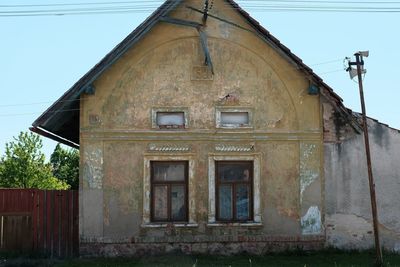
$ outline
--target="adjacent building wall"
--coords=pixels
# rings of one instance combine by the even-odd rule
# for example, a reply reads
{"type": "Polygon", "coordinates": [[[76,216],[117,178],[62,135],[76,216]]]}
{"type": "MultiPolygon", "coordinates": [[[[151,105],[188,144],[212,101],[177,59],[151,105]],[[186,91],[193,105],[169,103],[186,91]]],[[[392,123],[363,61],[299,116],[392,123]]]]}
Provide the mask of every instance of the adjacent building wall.
{"type": "MultiPolygon", "coordinates": [[[[327,245],[345,249],[364,249],[371,248],[374,244],[369,186],[363,134],[358,134],[350,130],[349,126],[334,120],[334,114],[328,105],[324,105],[325,120],[332,114],[331,120],[325,121],[325,132],[326,142],[324,146],[325,164],[325,190],[326,214],[325,221],[326,225],[327,245]]],[[[373,171],[376,187],[376,192],[381,242],[386,249],[400,251],[400,136],[400,132],[374,120],[368,118],[369,136],[373,171]]]]}

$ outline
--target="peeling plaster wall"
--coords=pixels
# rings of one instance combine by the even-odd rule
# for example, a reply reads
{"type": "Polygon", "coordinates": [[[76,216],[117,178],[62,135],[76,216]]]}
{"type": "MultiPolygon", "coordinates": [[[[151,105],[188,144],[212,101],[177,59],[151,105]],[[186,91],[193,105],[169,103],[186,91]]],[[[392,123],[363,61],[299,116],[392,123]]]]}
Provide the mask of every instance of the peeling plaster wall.
{"type": "MultiPolygon", "coordinates": [[[[81,152],[82,156],[81,223],[81,249],[83,254],[121,255],[138,254],[144,249],[150,253],[165,252],[171,249],[193,252],[227,253],[227,247],[232,249],[230,253],[248,252],[258,254],[270,250],[279,250],[295,247],[313,248],[323,245],[324,239],[322,228],[322,160],[321,156],[322,132],[319,96],[307,95],[309,81],[285,59],[256,35],[218,20],[209,18],[206,29],[215,75],[211,75],[204,65],[204,56],[200,46],[198,32],[192,28],[162,23],[157,24],[141,41],[95,81],[95,95],[85,96],[81,101],[81,152]],[[238,157],[245,158],[258,157],[260,168],[260,198],[254,202],[259,208],[261,222],[247,225],[223,224],[209,225],[209,158],[214,156],[231,158],[238,157]],[[193,162],[193,177],[189,185],[189,199],[192,206],[189,225],[149,225],[146,193],[149,189],[145,179],[148,159],[186,159],[193,162]],[[154,128],[152,110],[166,108],[183,109],[188,115],[188,128],[179,130],[162,130],[154,128]],[[223,129],[216,126],[216,108],[226,108],[251,110],[251,127],[239,129],[223,129]],[[235,96],[233,100],[224,98],[227,94],[235,96]],[[90,116],[96,116],[96,123],[91,123],[90,116]]],[[[213,13],[251,30],[245,21],[234,11],[224,8],[224,1],[214,1],[213,13]]],[[[171,13],[172,17],[197,21],[201,21],[201,15],[182,7],[171,13]]],[[[197,0],[183,3],[202,8],[197,0]]]]}
{"type": "MultiPolygon", "coordinates": [[[[353,137],[340,143],[325,143],[326,209],[326,220],[327,240],[329,245],[336,247],[350,249],[363,249],[373,247],[373,231],[369,187],[363,135],[354,134],[353,137]]],[[[376,188],[377,204],[381,242],[385,248],[400,252],[400,170],[399,166],[400,158],[400,132],[369,119],[368,123],[373,172],[376,188]]]]}

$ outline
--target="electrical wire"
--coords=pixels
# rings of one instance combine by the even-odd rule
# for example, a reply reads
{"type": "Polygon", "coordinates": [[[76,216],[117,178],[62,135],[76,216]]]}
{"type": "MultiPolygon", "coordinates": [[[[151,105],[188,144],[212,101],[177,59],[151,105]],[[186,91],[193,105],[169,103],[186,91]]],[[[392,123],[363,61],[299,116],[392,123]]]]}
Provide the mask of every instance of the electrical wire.
{"type": "MultiPolygon", "coordinates": [[[[0,114],[0,117],[4,117],[19,116],[36,115],[44,114],[43,113],[43,111],[39,112],[27,113],[16,113],[4,114],[0,114]]],[[[78,111],[81,109],[63,109],[65,110],[48,111],[45,113],[56,113],[67,112],[78,111]]]]}
{"type": "MultiPolygon", "coordinates": [[[[33,16],[50,16],[73,15],[115,14],[124,13],[151,12],[156,9],[160,1],[148,0],[150,1],[138,1],[134,2],[130,1],[105,2],[87,3],[36,4],[14,5],[0,5],[0,17],[33,16]],[[55,9],[55,7],[73,7],[71,8],[59,8],[55,9]],[[40,9],[27,9],[27,8],[33,8],[43,7],[40,9]]],[[[341,1],[310,1],[292,0],[270,1],[266,3],[265,1],[252,1],[242,2],[243,9],[259,12],[315,12],[340,12],[363,13],[400,13],[400,6],[393,6],[394,5],[399,5],[400,1],[384,2],[369,2],[353,1],[349,2],[341,1]],[[384,4],[390,4],[391,6],[384,6],[384,4]],[[366,6],[372,4],[375,6],[366,6]]],[[[234,9],[238,8],[227,3],[225,8],[234,9]]]]}
{"type": "MultiPolygon", "coordinates": [[[[133,1],[122,1],[100,2],[94,2],[72,3],[66,3],[44,4],[29,4],[7,5],[0,5],[0,8],[7,7],[7,8],[28,7],[46,7],[67,6],[71,6],[94,5],[104,5],[127,4],[132,4],[151,3],[155,3],[159,4],[165,2],[160,0],[137,0],[133,1]]],[[[383,5],[390,4],[400,4],[400,1],[321,1],[315,0],[311,1],[303,0],[270,0],[269,3],[277,2],[278,3],[296,3],[319,4],[360,4],[364,5],[373,4],[379,4],[383,5]]],[[[256,2],[261,2],[265,3],[265,0],[249,0],[247,1],[238,1],[241,5],[245,5],[248,3],[256,2]]],[[[203,0],[199,0],[199,2],[203,3],[203,0]]]]}

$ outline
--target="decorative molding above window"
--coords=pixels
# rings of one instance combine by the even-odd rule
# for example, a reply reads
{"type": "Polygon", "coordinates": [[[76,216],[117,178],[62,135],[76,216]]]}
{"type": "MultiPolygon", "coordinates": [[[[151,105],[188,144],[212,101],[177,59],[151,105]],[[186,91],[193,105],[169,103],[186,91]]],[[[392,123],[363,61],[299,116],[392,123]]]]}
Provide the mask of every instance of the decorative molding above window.
{"type": "Polygon", "coordinates": [[[216,107],[216,128],[227,128],[231,129],[242,128],[253,128],[253,112],[251,108],[229,107],[216,107]]]}
{"type": "Polygon", "coordinates": [[[183,129],[188,128],[189,124],[188,113],[188,108],[182,107],[173,107],[169,108],[153,108],[151,116],[152,124],[152,128],[163,129],[183,129]]]}
{"type": "Polygon", "coordinates": [[[251,152],[255,150],[254,144],[242,145],[223,144],[218,144],[216,145],[215,146],[215,150],[219,152],[251,152]]]}
{"type": "Polygon", "coordinates": [[[152,152],[188,152],[191,150],[191,146],[190,145],[186,145],[168,144],[151,144],[148,146],[148,150],[152,152]]]}

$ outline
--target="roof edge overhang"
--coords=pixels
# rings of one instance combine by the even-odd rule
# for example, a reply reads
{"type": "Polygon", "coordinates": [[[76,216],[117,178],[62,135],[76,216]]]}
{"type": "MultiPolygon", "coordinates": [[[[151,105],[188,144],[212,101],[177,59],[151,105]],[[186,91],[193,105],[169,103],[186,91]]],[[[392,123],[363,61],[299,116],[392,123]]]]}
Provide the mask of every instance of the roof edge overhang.
{"type": "Polygon", "coordinates": [[[56,135],[42,128],[33,126],[29,128],[31,131],[38,134],[51,139],[55,141],[63,144],[74,148],[79,149],[79,144],[77,144],[66,139],[56,135]]]}

